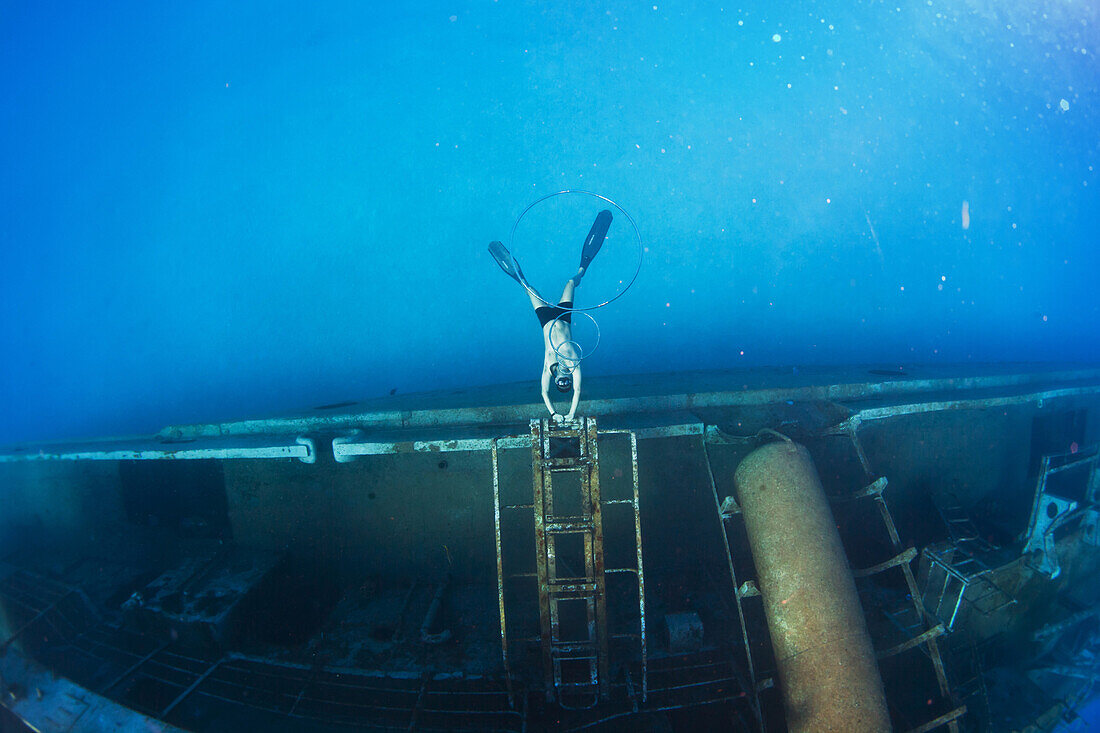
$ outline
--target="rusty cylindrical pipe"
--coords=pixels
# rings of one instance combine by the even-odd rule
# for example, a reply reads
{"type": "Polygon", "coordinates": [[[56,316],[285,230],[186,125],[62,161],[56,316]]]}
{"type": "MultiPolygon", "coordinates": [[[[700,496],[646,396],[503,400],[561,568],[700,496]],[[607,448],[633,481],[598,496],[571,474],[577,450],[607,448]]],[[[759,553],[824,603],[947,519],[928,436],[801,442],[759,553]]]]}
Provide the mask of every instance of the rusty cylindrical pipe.
{"type": "Polygon", "coordinates": [[[813,462],[806,448],[790,441],[767,444],[750,453],[735,471],[736,494],[742,510],[776,658],[790,731],[890,731],[890,724],[881,680],[867,627],[839,535],[813,462]]]}

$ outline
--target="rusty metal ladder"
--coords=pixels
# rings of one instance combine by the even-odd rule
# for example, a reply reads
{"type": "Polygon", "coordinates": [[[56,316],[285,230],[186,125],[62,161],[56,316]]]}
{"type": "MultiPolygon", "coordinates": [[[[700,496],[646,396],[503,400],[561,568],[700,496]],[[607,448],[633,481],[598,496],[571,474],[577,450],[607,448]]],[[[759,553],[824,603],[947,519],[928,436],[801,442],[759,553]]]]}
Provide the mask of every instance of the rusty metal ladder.
{"type": "Polygon", "coordinates": [[[534,515],[542,652],[545,678],[554,682],[547,690],[548,699],[555,694],[563,707],[584,708],[593,706],[606,695],[609,674],[606,593],[606,581],[604,573],[602,507],[600,496],[598,439],[595,420],[583,418],[575,424],[555,425],[548,420],[532,421],[534,515]],[[575,543],[583,542],[583,570],[564,561],[560,544],[575,543]],[[560,485],[569,481],[568,489],[577,492],[565,498],[560,485]],[[583,605],[584,620],[579,624],[576,611],[583,605]],[[555,507],[555,483],[559,485],[559,501],[555,507]],[[572,617],[563,624],[562,610],[572,617]]]}
{"type": "MultiPolygon", "coordinates": [[[[916,549],[904,547],[891,512],[883,494],[888,484],[886,477],[875,475],[859,435],[862,421],[857,413],[844,421],[824,431],[824,435],[847,437],[865,476],[872,482],[860,490],[833,501],[850,501],[871,498],[874,502],[895,552],[895,556],[871,568],[853,571],[856,577],[867,577],[895,567],[900,568],[908,591],[907,598],[911,603],[903,612],[886,613],[894,623],[911,634],[923,630],[908,640],[888,649],[877,651],[879,661],[920,646],[932,663],[940,694],[946,700],[954,704],[955,697],[947,676],[937,639],[947,632],[943,624],[931,625],[936,619],[926,609],[910,562],[917,557],[916,549]],[[907,617],[908,621],[898,621],[901,616],[907,617]]],[[[957,705],[952,710],[909,731],[909,733],[924,733],[946,726],[951,733],[959,733],[959,719],[968,711],[965,705],[957,705]]]]}
{"type": "Polygon", "coordinates": [[[530,443],[532,453],[533,501],[528,505],[501,505],[496,441],[492,448],[502,646],[506,675],[511,676],[504,596],[505,578],[533,575],[537,578],[539,601],[539,638],[531,640],[540,644],[547,700],[572,709],[589,709],[608,697],[610,678],[609,640],[626,636],[637,641],[640,649],[642,701],[646,699],[648,686],[644,598],[644,575],[642,565],[636,435],[629,431],[612,430],[603,434],[624,434],[630,439],[633,486],[632,498],[603,500],[600,488],[599,435],[595,418],[584,418],[562,424],[532,419],[530,443]],[[533,509],[536,573],[506,574],[501,535],[501,509],[533,509]],[[604,558],[603,507],[616,504],[632,509],[636,567],[606,569],[604,558]],[[611,634],[608,629],[606,575],[618,573],[634,574],[638,583],[638,634],[611,634]]]}

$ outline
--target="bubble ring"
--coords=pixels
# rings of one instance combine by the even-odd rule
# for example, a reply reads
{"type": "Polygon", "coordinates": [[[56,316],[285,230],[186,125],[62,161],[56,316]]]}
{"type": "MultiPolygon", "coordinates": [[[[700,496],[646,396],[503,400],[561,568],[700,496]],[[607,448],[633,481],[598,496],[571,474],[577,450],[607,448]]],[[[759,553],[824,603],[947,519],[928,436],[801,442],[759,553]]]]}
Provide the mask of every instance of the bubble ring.
{"type": "MultiPolygon", "coordinates": [[[[595,305],[582,308],[568,308],[566,312],[583,312],[597,309],[607,305],[622,297],[630,288],[636,280],[641,270],[644,253],[644,246],[636,223],[629,213],[615,202],[604,196],[590,191],[575,189],[567,189],[545,195],[531,203],[523,210],[514,223],[509,236],[509,250],[514,252],[514,236],[519,225],[526,214],[536,205],[548,199],[565,194],[584,194],[601,200],[611,205],[624,215],[629,222],[634,232],[638,245],[638,261],[635,270],[623,290],[613,297],[595,305]]],[[[529,293],[547,306],[556,306],[538,294],[522,276],[519,281],[529,293]]]]}
{"type": "MultiPolygon", "coordinates": [[[[572,310],[565,310],[552,321],[548,337],[551,345],[555,353],[559,359],[559,364],[563,361],[573,362],[576,361],[579,366],[579,362],[596,352],[600,344],[601,336],[601,331],[597,321],[592,315],[586,312],[580,311],[581,314],[589,318],[592,322],[596,329],[596,342],[594,347],[590,351],[586,353],[580,343],[572,339],[566,340],[556,345],[553,342],[552,336],[554,332],[554,325],[562,318],[567,315],[571,315],[572,310]],[[559,350],[567,344],[573,344],[578,353],[577,357],[563,355],[559,350]]],[[[570,371],[576,368],[576,366],[571,366],[570,371]]]]}

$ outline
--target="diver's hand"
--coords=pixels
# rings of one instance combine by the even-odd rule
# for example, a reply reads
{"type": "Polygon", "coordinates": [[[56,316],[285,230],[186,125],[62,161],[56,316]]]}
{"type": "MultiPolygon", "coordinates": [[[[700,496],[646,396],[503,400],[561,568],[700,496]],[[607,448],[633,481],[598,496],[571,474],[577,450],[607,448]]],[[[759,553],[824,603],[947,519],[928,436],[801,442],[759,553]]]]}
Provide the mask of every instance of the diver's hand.
{"type": "Polygon", "coordinates": [[[569,420],[573,419],[571,415],[567,418],[560,414],[556,413],[552,413],[552,420],[557,424],[563,424],[567,419],[569,420]]]}

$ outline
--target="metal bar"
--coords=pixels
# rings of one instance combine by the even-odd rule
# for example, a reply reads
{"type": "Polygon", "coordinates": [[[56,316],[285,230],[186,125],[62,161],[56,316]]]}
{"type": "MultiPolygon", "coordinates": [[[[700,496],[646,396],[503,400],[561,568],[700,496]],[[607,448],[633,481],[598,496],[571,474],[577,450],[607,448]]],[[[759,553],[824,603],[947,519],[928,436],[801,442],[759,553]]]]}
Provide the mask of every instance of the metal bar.
{"type": "Polygon", "coordinates": [[[927,733],[946,724],[951,726],[957,729],[957,720],[967,712],[967,707],[962,705],[949,712],[942,715],[918,727],[912,729],[907,733],[927,733]]]}
{"type": "Polygon", "coordinates": [[[757,725],[758,730],[764,731],[764,724],[758,696],[754,662],[752,655],[737,577],[734,567],[732,553],[723,517],[721,504],[718,496],[707,442],[704,438],[701,443],[704,451],[704,457],[717,516],[726,552],[726,557],[733,589],[733,593],[742,632],[742,638],[750,681],[750,708],[757,725]]]}
{"type": "Polygon", "coordinates": [[[50,611],[56,607],[66,598],[71,594],[71,591],[53,601],[49,606],[40,611],[33,617],[8,637],[0,646],[0,654],[5,654],[11,643],[15,641],[24,631],[46,615],[50,611]]]}
{"type": "MultiPolygon", "coordinates": [[[[861,410],[827,432],[846,432],[853,423],[858,427],[859,423],[916,414],[956,410],[983,409],[1025,404],[1063,397],[1083,396],[1098,393],[1100,387],[1091,387],[1056,389],[1010,396],[912,403],[861,410]]],[[[959,385],[953,385],[952,389],[958,389],[959,385]]]]}
{"type": "Polygon", "coordinates": [[[857,453],[861,465],[867,477],[872,478],[874,474],[870,466],[868,458],[858,437],[858,430],[861,425],[862,419],[858,413],[845,422],[846,431],[857,453]]]}
{"type": "MultiPolygon", "coordinates": [[[[726,702],[731,702],[744,697],[744,692],[736,695],[724,695],[699,701],[694,701],[683,704],[676,704],[647,708],[646,713],[666,712],[676,710],[683,710],[726,702]]],[[[625,711],[609,715],[605,717],[585,722],[565,730],[571,731],[579,731],[601,726],[611,721],[624,717],[634,715],[634,711],[625,711]]]]}
{"type": "Polygon", "coordinates": [[[416,729],[417,724],[429,678],[429,674],[425,673],[421,678],[421,682],[416,701],[410,715],[410,721],[407,730],[411,732],[416,729]]]}
{"type": "Polygon", "coordinates": [[[171,645],[171,640],[163,643],[131,665],[123,672],[117,676],[109,683],[100,689],[100,694],[105,694],[132,674],[145,663],[159,653],[171,645]]]}
{"type": "Polygon", "coordinates": [[[552,682],[555,678],[555,669],[552,661],[549,586],[547,555],[547,542],[545,526],[547,475],[544,466],[544,457],[549,449],[548,420],[532,420],[530,424],[532,433],[533,496],[536,560],[540,615],[541,643],[543,662],[544,679],[547,683],[546,696],[548,702],[552,702],[555,692],[552,682]]]}
{"type": "Polygon", "coordinates": [[[87,460],[122,460],[261,459],[296,458],[306,463],[313,463],[316,459],[312,439],[298,438],[294,444],[234,445],[203,447],[192,446],[182,447],[178,444],[152,444],[148,447],[110,449],[110,448],[95,449],[92,445],[67,449],[58,446],[51,450],[42,449],[34,452],[18,453],[0,453],[0,462],[30,461],[87,460]]]}
{"type": "Polygon", "coordinates": [[[591,569],[596,585],[595,597],[596,639],[598,650],[598,680],[601,697],[607,697],[610,672],[607,630],[606,581],[604,574],[604,562],[602,516],[599,461],[598,433],[596,420],[592,418],[584,418],[587,454],[591,461],[587,479],[586,499],[590,505],[593,529],[592,534],[592,564],[591,569]]]}
{"type": "Polygon", "coordinates": [[[506,436],[494,438],[468,438],[406,441],[384,440],[374,440],[361,436],[339,436],[332,441],[335,460],[340,463],[351,462],[355,457],[415,453],[463,452],[479,452],[491,449],[494,443],[499,450],[524,448],[529,447],[529,439],[524,436],[506,436]]]}
{"type": "Polygon", "coordinates": [[[630,433],[633,480],[633,506],[634,512],[639,604],[641,665],[642,669],[642,699],[644,703],[647,699],[648,693],[648,665],[646,631],[645,602],[645,586],[642,553],[640,507],[640,489],[637,444],[638,438],[634,433],[630,433]]]}
{"type": "Polygon", "coordinates": [[[945,633],[945,627],[941,623],[919,635],[888,649],[876,653],[877,659],[883,659],[895,656],[908,650],[926,643],[945,633]]]}
{"type": "Polygon", "coordinates": [[[292,715],[295,713],[300,703],[304,698],[312,701],[315,698],[305,698],[305,694],[316,678],[322,670],[322,666],[316,666],[307,680],[304,681],[299,691],[291,708],[287,714],[292,715]]]}
{"type": "Polygon", "coordinates": [[[886,477],[879,477],[866,487],[849,495],[837,497],[829,497],[832,502],[843,502],[850,501],[871,496],[877,496],[881,494],[887,486],[888,482],[886,477]]]}
{"type": "Polygon", "coordinates": [[[510,669],[508,657],[508,641],[507,637],[504,595],[504,580],[501,529],[501,511],[499,484],[499,464],[497,443],[494,439],[490,444],[493,482],[494,512],[494,517],[499,614],[502,660],[504,668],[510,706],[514,707],[514,701],[510,669]]]}
{"type": "Polygon", "coordinates": [[[1072,461],[1057,467],[1047,469],[1047,476],[1060,473],[1067,470],[1082,469],[1089,467],[1089,464],[1094,462],[1098,459],[1095,455],[1082,460],[1072,461]]]}
{"type": "Polygon", "coordinates": [[[897,555],[883,562],[865,569],[857,570],[852,571],[853,577],[860,578],[871,576],[892,568],[911,562],[917,555],[915,548],[910,547],[897,555]]]}
{"type": "Polygon", "coordinates": [[[208,677],[217,669],[224,659],[224,657],[211,664],[205,672],[201,675],[163,710],[158,717],[162,719],[166,718],[171,711],[188,696],[208,677]]]}

